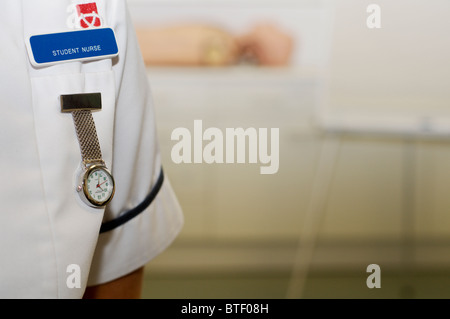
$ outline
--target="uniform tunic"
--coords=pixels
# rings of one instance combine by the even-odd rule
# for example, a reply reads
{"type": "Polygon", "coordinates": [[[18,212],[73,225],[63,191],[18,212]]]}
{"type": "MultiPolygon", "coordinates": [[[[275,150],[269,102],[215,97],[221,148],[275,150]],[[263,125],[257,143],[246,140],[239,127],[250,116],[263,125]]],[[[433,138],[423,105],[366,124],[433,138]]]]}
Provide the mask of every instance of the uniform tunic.
{"type": "Polygon", "coordinates": [[[125,0],[72,1],[68,0],[2,0],[0,8],[0,72],[0,111],[0,160],[1,166],[0,203],[0,298],[82,298],[86,286],[104,283],[118,278],[144,265],[170,245],[179,233],[183,224],[183,215],[167,176],[155,200],[141,213],[126,223],[110,231],[99,234],[101,223],[112,220],[141,204],[154,187],[161,170],[161,162],[156,133],[154,113],[147,76],[125,0]],[[106,209],[90,208],[80,200],[75,187],[82,160],[71,113],[61,113],[60,95],[99,92],[102,96],[102,110],[93,113],[103,158],[115,179],[116,185],[115,196],[106,209]],[[118,57],[89,61],[75,61],[46,66],[33,66],[27,49],[30,36],[79,30],[86,28],[108,27],[114,30],[119,50],[118,57]],[[81,5],[96,6],[95,19],[88,15],[82,20],[77,9],[81,5]],[[78,273],[80,278],[79,287],[75,278],[78,273]]]}

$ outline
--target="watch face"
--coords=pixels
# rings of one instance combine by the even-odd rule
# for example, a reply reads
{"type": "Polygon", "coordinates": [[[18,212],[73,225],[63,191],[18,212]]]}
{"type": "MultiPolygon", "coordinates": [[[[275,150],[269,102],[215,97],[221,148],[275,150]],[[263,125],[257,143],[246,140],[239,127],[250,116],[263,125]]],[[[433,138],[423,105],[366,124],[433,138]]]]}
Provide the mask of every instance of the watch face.
{"type": "Polygon", "coordinates": [[[92,166],[87,172],[85,176],[84,183],[84,192],[89,202],[95,206],[103,206],[107,204],[112,198],[114,194],[114,180],[112,176],[105,167],[99,166],[92,166]]]}

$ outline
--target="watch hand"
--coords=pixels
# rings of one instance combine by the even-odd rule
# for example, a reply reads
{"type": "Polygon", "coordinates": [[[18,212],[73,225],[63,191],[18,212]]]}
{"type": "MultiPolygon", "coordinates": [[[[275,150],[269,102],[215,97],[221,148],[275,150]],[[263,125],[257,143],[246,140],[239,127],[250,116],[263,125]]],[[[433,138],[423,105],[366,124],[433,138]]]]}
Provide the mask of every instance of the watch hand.
{"type": "Polygon", "coordinates": [[[97,188],[98,187],[99,187],[105,183],[107,182],[107,180],[102,183],[98,184],[97,188]]]}

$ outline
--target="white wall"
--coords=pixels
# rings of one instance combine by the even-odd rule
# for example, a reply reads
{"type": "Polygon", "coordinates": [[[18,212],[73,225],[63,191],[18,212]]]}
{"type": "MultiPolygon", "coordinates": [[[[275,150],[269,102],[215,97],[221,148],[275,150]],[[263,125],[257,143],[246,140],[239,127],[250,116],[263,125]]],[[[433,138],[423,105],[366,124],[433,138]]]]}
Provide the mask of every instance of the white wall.
{"type": "MultiPolygon", "coordinates": [[[[319,81],[315,73],[304,73],[307,69],[326,65],[329,23],[324,1],[302,0],[129,0],[132,16],[137,26],[162,24],[192,20],[222,25],[234,32],[242,32],[259,19],[270,18],[294,34],[298,44],[292,69],[244,68],[149,68],[149,78],[152,86],[165,168],[185,210],[186,224],[175,246],[154,263],[152,271],[210,271],[269,270],[290,270],[308,207],[323,138],[311,124],[317,106],[316,93],[319,81]],[[273,176],[260,176],[257,166],[241,165],[174,164],[170,158],[172,130],[178,127],[192,128],[194,119],[203,119],[205,127],[280,127],[280,172],[273,176]]],[[[324,206],[326,211],[319,232],[319,238],[329,244],[313,263],[332,268],[337,265],[347,269],[352,266],[363,273],[370,262],[397,266],[405,262],[404,244],[411,234],[418,245],[407,257],[421,265],[448,267],[450,260],[442,251],[448,251],[449,226],[450,152],[446,141],[412,140],[383,137],[345,136],[342,141],[330,194],[324,206]]],[[[359,12],[363,24],[366,12],[359,12]]]]}

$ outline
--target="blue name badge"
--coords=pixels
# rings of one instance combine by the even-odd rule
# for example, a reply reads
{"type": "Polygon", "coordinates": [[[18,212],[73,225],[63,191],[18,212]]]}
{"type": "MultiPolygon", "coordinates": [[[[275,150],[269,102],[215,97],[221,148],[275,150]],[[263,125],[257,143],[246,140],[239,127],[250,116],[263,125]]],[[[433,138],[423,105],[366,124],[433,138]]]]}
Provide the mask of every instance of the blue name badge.
{"type": "Polygon", "coordinates": [[[118,47],[114,31],[110,28],[99,28],[97,29],[92,29],[49,34],[35,35],[31,36],[29,40],[29,49],[31,63],[37,67],[50,65],[63,62],[84,61],[88,61],[100,59],[111,58],[118,55],[118,47]]]}

